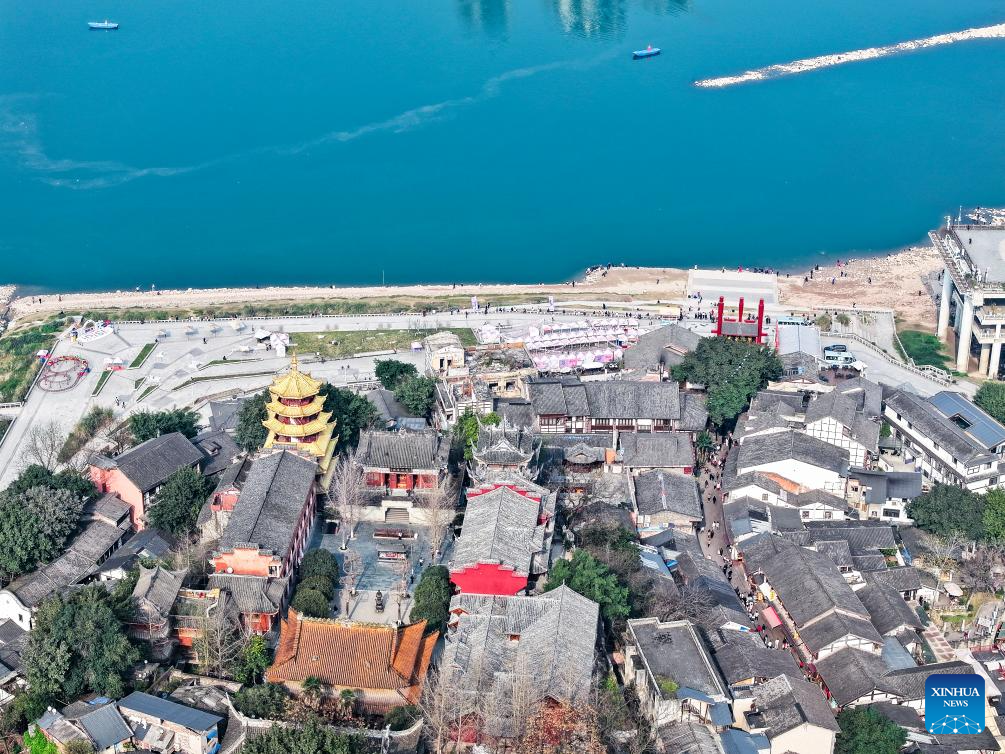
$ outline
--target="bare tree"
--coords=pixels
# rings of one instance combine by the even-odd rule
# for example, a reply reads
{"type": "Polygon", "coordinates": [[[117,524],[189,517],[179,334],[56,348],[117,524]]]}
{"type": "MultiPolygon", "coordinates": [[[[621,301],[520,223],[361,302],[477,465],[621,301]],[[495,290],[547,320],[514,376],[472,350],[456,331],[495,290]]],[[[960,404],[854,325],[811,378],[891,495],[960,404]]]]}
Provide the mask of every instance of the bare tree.
{"type": "Polygon", "coordinates": [[[39,465],[51,471],[55,471],[59,463],[59,456],[66,439],[65,435],[59,423],[55,421],[34,423],[25,434],[21,459],[24,466],[35,464],[39,465]]]}
{"type": "Polygon", "coordinates": [[[455,480],[447,474],[434,488],[423,494],[424,507],[426,511],[432,552],[432,563],[437,562],[442,553],[444,541],[454,518],[459,495],[455,480]]]}
{"type": "Polygon", "coordinates": [[[945,536],[939,536],[929,533],[923,535],[923,544],[925,548],[924,561],[928,570],[936,576],[938,583],[952,580],[954,571],[958,566],[964,549],[970,538],[958,532],[954,532],[945,536]]]}
{"type": "Polygon", "coordinates": [[[341,549],[347,549],[349,540],[353,538],[365,500],[363,481],[362,465],[358,448],[339,455],[327,492],[329,503],[338,514],[343,535],[343,543],[341,549]]]}
{"type": "Polygon", "coordinates": [[[245,633],[236,626],[224,612],[226,602],[222,600],[208,606],[204,614],[198,622],[201,630],[193,645],[201,671],[206,675],[219,678],[227,678],[231,677],[233,667],[242,653],[247,641],[245,633]]]}
{"type": "Polygon", "coordinates": [[[430,670],[425,681],[419,703],[423,716],[426,739],[433,754],[445,754],[450,745],[455,726],[459,721],[463,705],[460,701],[462,695],[452,685],[448,674],[444,673],[444,668],[430,670]]]}
{"type": "Polygon", "coordinates": [[[647,615],[654,616],[663,621],[689,620],[702,625],[712,618],[718,606],[713,594],[707,589],[686,585],[675,588],[667,588],[654,585],[654,589],[649,594],[647,615]]]}

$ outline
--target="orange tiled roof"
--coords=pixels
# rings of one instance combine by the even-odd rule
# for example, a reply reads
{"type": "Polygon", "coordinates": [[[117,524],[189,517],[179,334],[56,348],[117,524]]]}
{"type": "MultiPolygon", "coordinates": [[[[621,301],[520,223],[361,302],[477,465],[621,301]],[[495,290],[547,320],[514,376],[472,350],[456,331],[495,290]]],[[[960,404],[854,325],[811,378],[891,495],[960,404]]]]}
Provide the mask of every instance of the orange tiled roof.
{"type": "Polygon", "coordinates": [[[303,618],[292,608],[283,624],[273,666],[266,672],[269,682],[300,682],[312,675],[330,686],[347,688],[400,691],[412,703],[417,702],[438,634],[425,635],[425,621],[398,628],[323,619],[303,618]]]}
{"type": "Polygon", "coordinates": [[[767,478],[772,480],[778,484],[783,489],[791,493],[801,493],[807,491],[807,488],[786,478],[775,473],[767,472],[756,472],[762,474],[767,478]]]}

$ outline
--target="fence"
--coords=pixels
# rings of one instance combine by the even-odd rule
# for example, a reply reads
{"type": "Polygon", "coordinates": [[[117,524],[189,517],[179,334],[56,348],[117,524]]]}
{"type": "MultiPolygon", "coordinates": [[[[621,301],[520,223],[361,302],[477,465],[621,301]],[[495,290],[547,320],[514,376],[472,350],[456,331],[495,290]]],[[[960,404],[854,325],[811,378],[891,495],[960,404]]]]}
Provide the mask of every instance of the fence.
{"type": "MultiPolygon", "coordinates": [[[[857,334],[832,331],[826,331],[821,334],[829,337],[848,338],[868,347],[890,363],[931,380],[948,386],[956,383],[956,379],[947,371],[930,365],[924,365],[918,366],[911,358],[906,362],[896,359],[874,343],[857,334]]],[[[896,342],[900,343],[899,336],[896,342]]]]}

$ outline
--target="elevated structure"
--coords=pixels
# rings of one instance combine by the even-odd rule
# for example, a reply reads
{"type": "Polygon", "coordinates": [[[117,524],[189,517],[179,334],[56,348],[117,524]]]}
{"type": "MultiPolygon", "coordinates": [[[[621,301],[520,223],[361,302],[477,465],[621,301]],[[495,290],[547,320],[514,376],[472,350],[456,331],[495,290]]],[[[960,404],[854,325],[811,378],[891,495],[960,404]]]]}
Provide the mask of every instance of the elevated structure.
{"type": "Polygon", "coordinates": [[[335,435],[336,422],[332,418],[332,413],[323,410],[325,399],[320,390],[324,383],[299,370],[297,357],[294,353],[288,372],[276,378],[268,389],[272,399],[267,405],[268,417],[263,423],[268,432],[264,448],[287,448],[312,458],[317,464],[323,487],[327,488],[333,469],[332,459],[338,439],[335,435]]]}
{"type": "Polygon", "coordinates": [[[717,307],[717,320],[713,334],[719,337],[725,337],[737,340],[744,340],[763,345],[766,341],[766,334],[764,330],[764,298],[759,301],[756,319],[748,313],[745,319],[744,306],[744,298],[740,296],[735,317],[727,317],[724,297],[720,295],[717,307]]]}
{"type": "Polygon", "coordinates": [[[937,330],[940,339],[947,343],[950,330],[956,335],[956,370],[962,372],[972,372],[971,355],[977,355],[977,373],[997,380],[1001,370],[1001,351],[1005,336],[1002,331],[1005,320],[1005,226],[973,224],[964,224],[947,216],[946,226],[931,233],[930,237],[944,264],[937,330]]]}

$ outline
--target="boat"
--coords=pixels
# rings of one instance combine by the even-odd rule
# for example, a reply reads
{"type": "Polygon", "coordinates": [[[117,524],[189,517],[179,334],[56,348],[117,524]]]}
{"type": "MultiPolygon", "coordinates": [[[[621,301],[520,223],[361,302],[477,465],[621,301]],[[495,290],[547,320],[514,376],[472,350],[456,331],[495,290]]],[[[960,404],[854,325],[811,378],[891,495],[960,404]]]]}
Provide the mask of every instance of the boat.
{"type": "Polygon", "coordinates": [[[661,54],[661,48],[653,47],[650,43],[645,50],[637,50],[633,52],[633,59],[639,59],[651,57],[661,54]]]}
{"type": "Polygon", "coordinates": [[[106,19],[104,22],[88,22],[88,25],[91,30],[117,30],[120,25],[116,22],[111,22],[106,19]]]}

